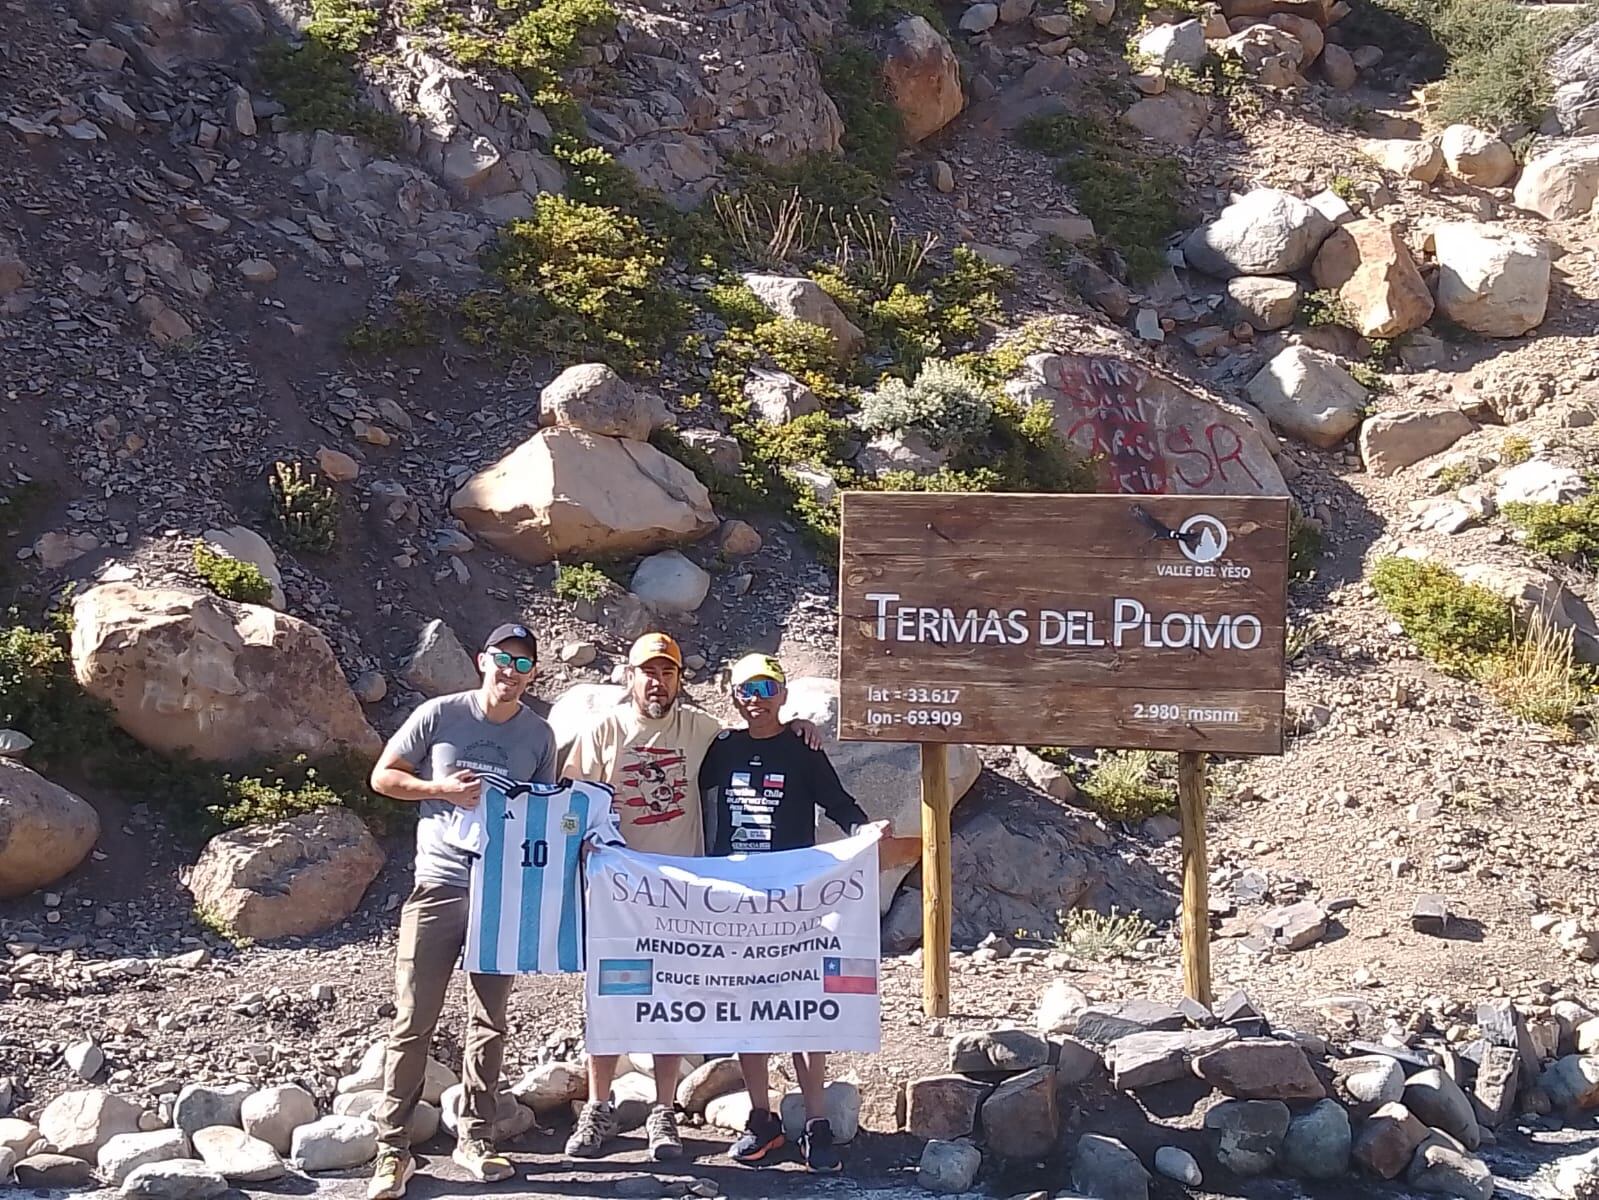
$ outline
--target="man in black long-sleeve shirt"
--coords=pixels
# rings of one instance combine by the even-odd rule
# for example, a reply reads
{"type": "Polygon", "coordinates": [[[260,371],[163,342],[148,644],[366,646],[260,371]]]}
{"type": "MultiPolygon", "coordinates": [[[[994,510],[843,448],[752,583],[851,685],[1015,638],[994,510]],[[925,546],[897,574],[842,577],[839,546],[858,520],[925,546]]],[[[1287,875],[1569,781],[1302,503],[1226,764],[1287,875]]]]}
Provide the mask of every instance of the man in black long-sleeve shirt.
{"type": "MultiPolygon", "coordinates": [[[[866,826],[870,818],[844,788],[824,751],[809,749],[800,738],[786,737],[779,715],[786,693],[784,672],[776,658],[752,653],[734,665],[731,678],[734,704],[749,728],[722,732],[712,744],[699,775],[708,855],[717,856],[795,849],[814,846],[817,807],[848,834],[866,826]]],[[[746,1130],[730,1151],[735,1160],[750,1166],[768,1163],[785,1142],[782,1123],[769,1109],[768,1055],[740,1054],[740,1062],[753,1107],[746,1130]]],[[[841,1163],[823,1107],[826,1055],[795,1053],[793,1059],[808,1116],[800,1147],[808,1167],[815,1171],[837,1171],[841,1163]]]]}

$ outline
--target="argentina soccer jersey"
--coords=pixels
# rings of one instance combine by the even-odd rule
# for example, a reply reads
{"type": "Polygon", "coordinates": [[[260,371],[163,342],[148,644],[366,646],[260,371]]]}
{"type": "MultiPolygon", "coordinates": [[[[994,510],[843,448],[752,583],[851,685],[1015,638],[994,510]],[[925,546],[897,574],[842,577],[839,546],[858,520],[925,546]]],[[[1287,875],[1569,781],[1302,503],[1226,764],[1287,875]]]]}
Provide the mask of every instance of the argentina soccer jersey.
{"type": "Polygon", "coordinates": [[[602,784],[571,781],[551,785],[518,781],[485,773],[482,805],[458,814],[450,837],[474,857],[470,876],[468,920],[461,965],[467,971],[493,975],[576,973],[585,967],[581,853],[585,840],[619,844],[610,788],[602,784]]]}

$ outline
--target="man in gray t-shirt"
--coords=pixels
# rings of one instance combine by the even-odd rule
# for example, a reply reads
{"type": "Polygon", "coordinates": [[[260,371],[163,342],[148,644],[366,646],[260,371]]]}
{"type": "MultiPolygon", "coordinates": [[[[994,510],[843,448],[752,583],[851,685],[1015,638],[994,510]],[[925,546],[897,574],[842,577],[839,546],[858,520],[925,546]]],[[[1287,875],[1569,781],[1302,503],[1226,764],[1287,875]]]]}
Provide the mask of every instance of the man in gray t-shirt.
{"type": "MultiPolygon", "coordinates": [[[[522,701],[535,676],[537,644],[533,634],[522,625],[503,625],[490,634],[478,659],[483,681],[476,690],[432,699],[419,707],[388,743],[371,775],[372,790],[396,800],[419,802],[414,888],[402,910],[397,950],[395,1015],[385,1060],[384,1099],[374,1113],[382,1145],[368,1189],[369,1200],[398,1200],[415,1170],[406,1127],[422,1094],[430,1044],[466,934],[470,856],[446,839],[457,809],[470,810],[480,803],[480,773],[495,773],[519,781],[555,783],[555,738],[549,725],[522,701]]],[[[467,975],[469,1009],[463,1068],[464,1102],[453,1159],[479,1181],[494,1182],[514,1173],[510,1161],[495,1151],[489,1137],[496,1113],[508,1000],[514,975],[467,975]]]]}

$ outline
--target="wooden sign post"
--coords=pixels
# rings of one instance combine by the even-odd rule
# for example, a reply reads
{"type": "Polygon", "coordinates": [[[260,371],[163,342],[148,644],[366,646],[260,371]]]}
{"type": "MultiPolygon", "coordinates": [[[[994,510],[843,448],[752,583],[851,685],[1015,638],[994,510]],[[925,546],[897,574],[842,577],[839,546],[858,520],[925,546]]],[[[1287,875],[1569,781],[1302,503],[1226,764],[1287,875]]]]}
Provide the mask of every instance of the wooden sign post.
{"type": "Polygon", "coordinates": [[[1180,923],[1185,995],[1209,1007],[1213,1002],[1209,954],[1208,855],[1206,836],[1207,797],[1204,754],[1191,751],[1179,752],[1178,791],[1183,881],[1180,923]]]}
{"type": "Polygon", "coordinates": [[[923,879],[922,897],[923,917],[924,1010],[928,1016],[947,1017],[949,1009],[949,959],[952,919],[951,802],[948,774],[948,748],[942,743],[921,744],[921,815],[923,879]]]}
{"type": "Polygon", "coordinates": [[[1289,503],[1285,498],[1204,496],[952,494],[851,492],[843,496],[840,578],[840,738],[921,743],[924,935],[924,1007],[929,1015],[947,1014],[952,874],[947,743],[1154,749],[1178,752],[1184,877],[1182,921],[1185,991],[1210,1002],[1204,754],[1280,754],[1282,747],[1289,503]]]}

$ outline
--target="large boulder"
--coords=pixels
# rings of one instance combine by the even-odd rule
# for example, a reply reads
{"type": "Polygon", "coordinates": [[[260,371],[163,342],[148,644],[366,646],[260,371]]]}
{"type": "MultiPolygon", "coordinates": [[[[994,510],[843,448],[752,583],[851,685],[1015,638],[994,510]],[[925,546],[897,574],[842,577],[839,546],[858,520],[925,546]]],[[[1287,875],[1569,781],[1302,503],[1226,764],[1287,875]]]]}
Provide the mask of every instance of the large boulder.
{"type": "Polygon", "coordinates": [[[884,55],[883,74],[889,96],[900,113],[906,138],[912,142],[920,142],[945,126],[963,110],[965,99],[961,84],[959,62],[949,42],[922,17],[908,14],[895,25],[884,55]]]}
{"type": "Polygon", "coordinates": [[[579,735],[589,729],[611,710],[626,700],[627,694],[625,687],[613,684],[590,684],[580,683],[569,686],[552,704],[547,719],[555,735],[559,754],[563,757],[579,735]]]}
{"type": "Polygon", "coordinates": [[[1494,337],[1518,337],[1537,327],[1545,317],[1550,289],[1551,263],[1548,245],[1541,240],[1497,226],[1473,222],[1447,222],[1433,230],[1434,252],[1438,263],[1437,308],[1444,316],[1471,331],[1494,337]]]}
{"type": "Polygon", "coordinates": [[[1199,20],[1189,19],[1175,23],[1151,25],[1136,37],[1136,49],[1140,58],[1156,68],[1186,67],[1191,68],[1201,65],[1208,52],[1202,24],[1199,20]]]}
{"type": "Polygon", "coordinates": [[[1273,457],[1273,435],[1251,423],[1248,409],[1208,399],[1134,361],[1110,355],[1038,354],[1027,359],[1024,373],[1007,385],[1007,393],[1024,404],[1043,401],[1052,407],[1059,436],[1094,462],[1100,489],[1107,492],[1288,496],[1288,488],[1273,457]]]}
{"type": "Polygon", "coordinates": [[[315,1120],[319,1114],[315,1098],[306,1090],[295,1084],[277,1084],[253,1093],[242,1101],[240,1112],[241,1125],[245,1132],[269,1144],[282,1156],[290,1153],[294,1129],[315,1120]]]}
{"type": "Polygon", "coordinates": [[[374,757],[382,741],[369,725],[326,639],[313,625],[263,606],[233,603],[205,592],[110,583],[89,589],[75,601],[71,659],[78,682],[94,697],[109,703],[118,723],[138,740],[156,750],[216,761],[280,760],[303,754],[320,755],[344,748],[374,757]]]}
{"type": "Polygon", "coordinates": [[[1534,157],[1525,166],[1514,190],[1514,202],[1518,207],[1535,212],[1551,220],[1565,220],[1581,216],[1592,210],[1599,195],[1599,135],[1555,143],[1553,148],[1534,157]]]}
{"type": "Polygon", "coordinates": [[[1362,459],[1367,470],[1376,476],[1387,476],[1449,448],[1473,429],[1472,421],[1457,409],[1430,409],[1378,413],[1367,419],[1362,425],[1359,442],[1362,459]]]}
{"type": "Polygon", "coordinates": [[[1246,390],[1249,399],[1279,428],[1290,435],[1323,448],[1333,448],[1358,425],[1369,394],[1332,356],[1299,344],[1285,347],[1249,381],[1246,390]]]}
{"type": "Polygon", "coordinates": [[[1393,226],[1377,218],[1353,221],[1334,230],[1324,243],[1313,263],[1313,277],[1318,288],[1335,291],[1356,330],[1366,337],[1392,338],[1420,327],[1433,315],[1434,300],[1403,241],[1393,226]]]}
{"type": "Polygon", "coordinates": [[[1509,601],[1524,619],[1536,612],[1554,629],[1572,632],[1574,654],[1584,662],[1599,663],[1599,625],[1593,612],[1580,596],[1549,575],[1531,568],[1488,563],[1471,563],[1459,568],[1458,573],[1465,582],[1485,589],[1509,601]]]}
{"type": "Polygon", "coordinates": [[[1288,30],[1264,23],[1251,23],[1219,42],[1219,52],[1223,57],[1238,60],[1261,86],[1282,89],[1300,84],[1299,68],[1307,53],[1305,46],[1288,30]]]}
{"type": "Polygon", "coordinates": [[[1193,143],[1209,121],[1211,110],[1210,97],[1180,87],[1170,86],[1162,94],[1140,98],[1123,114],[1122,121],[1146,137],[1172,145],[1186,146],[1193,143]]]}
{"type": "Polygon", "coordinates": [[[481,676],[474,658],[466,649],[450,626],[441,619],[434,619],[424,626],[402,673],[403,680],[423,694],[432,697],[473,690],[481,683],[481,676]]]}
{"type": "Polygon", "coordinates": [[[1444,157],[1437,145],[1429,141],[1398,138],[1364,140],[1360,145],[1361,152],[1385,170],[1404,178],[1431,184],[1438,177],[1444,165],[1444,157]]]}
{"type": "Polygon", "coordinates": [[[1259,332],[1284,328],[1293,323],[1301,298],[1302,288],[1296,280],[1281,277],[1240,275],[1227,280],[1226,289],[1230,314],[1236,319],[1246,321],[1259,332]]]}
{"type": "Polygon", "coordinates": [[[659,611],[689,613],[697,610],[704,601],[711,584],[711,575],[677,550],[667,550],[647,557],[640,562],[630,582],[630,591],[659,611]]]}
{"type": "Polygon", "coordinates": [[[702,537],[718,525],[705,487],[690,470],[644,442],[599,436],[578,430],[559,427],[543,430],[494,464],[475,474],[452,496],[451,510],[475,533],[500,550],[529,563],[645,553],[702,537]]]}
{"type": "Polygon", "coordinates": [[[839,356],[850,358],[864,346],[864,334],[845,315],[830,295],[818,284],[808,278],[750,273],[743,276],[743,281],[764,305],[777,316],[819,326],[833,335],[839,356]]]}
{"type": "Polygon", "coordinates": [[[989,1150],[1006,1158],[1026,1162],[1036,1162],[1048,1157],[1056,1150],[1060,1132],[1060,1116],[1056,1102],[1056,1081],[1054,1067],[1045,1064],[1007,1079],[984,1101],[981,1112],[981,1122],[989,1150]]]}
{"type": "Polygon", "coordinates": [[[64,877],[86,858],[98,838],[101,826],[96,810],[84,800],[12,759],[0,757],[0,898],[24,895],[64,877]]]}
{"type": "Polygon", "coordinates": [[[275,823],[250,825],[220,834],[209,842],[185,880],[196,904],[240,934],[259,940],[324,932],[349,916],[384,863],[385,855],[358,815],[335,805],[275,823]]]}
{"type": "Polygon", "coordinates": [[[139,1128],[140,1108],[129,1101],[100,1088],[61,1093],[47,1105],[38,1118],[38,1129],[43,1138],[60,1154],[95,1164],[100,1149],[118,1135],[137,1132],[139,1128]]]}
{"type": "Polygon", "coordinates": [[[668,423],[664,405],[624,380],[609,366],[597,363],[584,363],[567,368],[540,392],[540,425],[573,428],[596,434],[644,441],[656,429],[668,423]]]}
{"type": "Polygon", "coordinates": [[[1493,133],[1466,124],[1454,124],[1445,129],[1440,140],[1440,149],[1449,172],[1466,183],[1483,188],[1493,188],[1505,185],[1514,177],[1517,165],[1514,153],[1509,145],[1493,133]]]}
{"type": "Polygon", "coordinates": [[[1227,278],[1237,275],[1287,275],[1307,267],[1334,226],[1314,207],[1285,191],[1264,188],[1255,190],[1230,203],[1214,220],[1189,233],[1182,246],[1189,265],[1212,276],[1227,278]]]}
{"type": "MultiPolygon", "coordinates": [[[[921,785],[920,748],[914,744],[878,741],[839,741],[837,737],[838,687],[836,680],[820,677],[801,677],[789,681],[787,701],[782,714],[785,720],[804,718],[815,723],[823,734],[823,747],[846,789],[853,794],[872,820],[888,819],[892,836],[917,836],[921,828],[921,785]]],[[[974,784],[981,770],[981,761],[971,745],[951,745],[948,750],[951,803],[959,803],[974,784]]],[[[895,891],[910,869],[909,864],[889,867],[880,874],[880,909],[886,913],[895,891]]],[[[843,834],[819,816],[818,838],[822,841],[838,840],[843,834]]]]}
{"type": "Polygon", "coordinates": [[[1581,136],[1599,133],[1599,75],[1594,78],[1572,81],[1557,88],[1553,97],[1554,115],[1563,133],[1569,136],[1581,136]]]}

